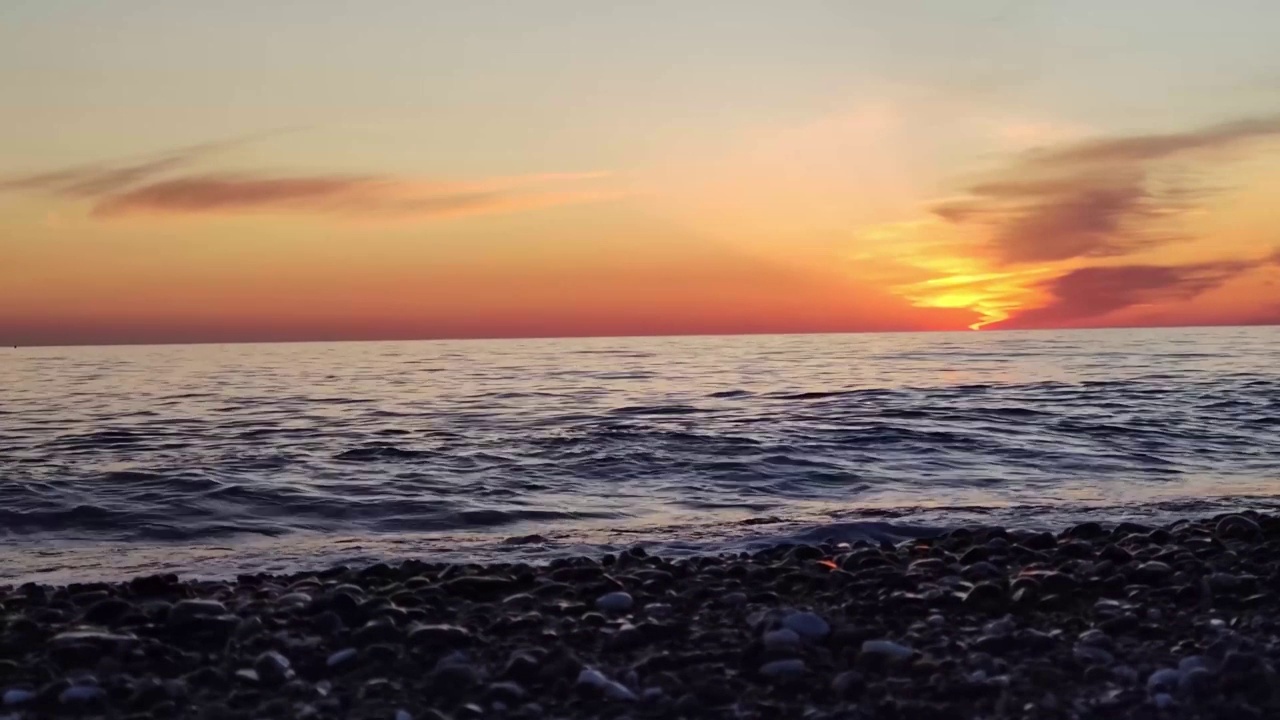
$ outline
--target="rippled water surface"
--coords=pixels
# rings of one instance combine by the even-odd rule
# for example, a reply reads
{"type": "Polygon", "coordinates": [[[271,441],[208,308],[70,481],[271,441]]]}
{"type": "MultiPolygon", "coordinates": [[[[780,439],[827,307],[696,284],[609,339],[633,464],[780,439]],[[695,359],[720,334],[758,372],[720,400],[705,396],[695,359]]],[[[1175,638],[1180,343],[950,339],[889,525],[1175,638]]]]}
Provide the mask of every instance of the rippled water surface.
{"type": "Polygon", "coordinates": [[[482,558],[508,554],[524,558],[637,541],[694,549],[797,534],[875,529],[887,517],[896,529],[973,522],[1052,523],[1078,516],[1172,516],[1271,503],[1280,479],[1280,327],[1001,333],[842,335],[5,349],[0,360],[0,576],[23,577],[172,568],[200,574],[412,553],[482,558]],[[512,545],[503,540],[534,532],[547,540],[512,545]]]}

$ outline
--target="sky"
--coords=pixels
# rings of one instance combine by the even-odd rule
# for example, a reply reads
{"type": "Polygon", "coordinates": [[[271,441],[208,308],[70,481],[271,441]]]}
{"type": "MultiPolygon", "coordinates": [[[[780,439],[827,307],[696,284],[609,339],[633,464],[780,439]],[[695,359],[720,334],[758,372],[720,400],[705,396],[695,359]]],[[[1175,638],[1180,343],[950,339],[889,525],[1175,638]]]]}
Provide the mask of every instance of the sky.
{"type": "Polygon", "coordinates": [[[1001,329],[1280,323],[1280,101],[1279,4],[1269,0],[884,1],[664,0],[353,1],[17,0],[0,8],[0,344],[39,344],[1001,329]]]}

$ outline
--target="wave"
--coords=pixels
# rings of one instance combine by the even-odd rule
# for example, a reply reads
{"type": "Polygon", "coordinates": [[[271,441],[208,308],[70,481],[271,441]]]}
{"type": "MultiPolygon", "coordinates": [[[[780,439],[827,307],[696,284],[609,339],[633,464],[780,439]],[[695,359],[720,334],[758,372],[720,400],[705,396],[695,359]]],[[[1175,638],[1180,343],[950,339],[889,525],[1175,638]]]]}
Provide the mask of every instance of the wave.
{"type": "Polygon", "coordinates": [[[1280,474],[1280,378],[1271,366],[1280,354],[1280,334],[1178,334],[1058,336],[1015,333],[985,337],[894,337],[888,354],[883,337],[563,341],[516,344],[256,346],[250,350],[205,356],[200,348],[176,348],[161,361],[120,349],[59,357],[25,353],[4,369],[18,380],[5,386],[0,529],[8,542],[227,545],[278,538],[411,535],[486,538],[523,533],[548,537],[652,525],[682,546],[732,534],[742,516],[784,518],[743,528],[799,533],[801,518],[857,509],[862,516],[830,520],[825,531],[867,535],[890,529],[839,523],[902,522],[918,528],[943,527],[964,517],[1019,521],[1018,507],[1036,507],[1037,518],[1064,518],[1082,500],[1137,507],[1150,502],[1267,496],[1280,474]],[[153,384],[121,380],[124,372],[168,378],[153,384]]]}

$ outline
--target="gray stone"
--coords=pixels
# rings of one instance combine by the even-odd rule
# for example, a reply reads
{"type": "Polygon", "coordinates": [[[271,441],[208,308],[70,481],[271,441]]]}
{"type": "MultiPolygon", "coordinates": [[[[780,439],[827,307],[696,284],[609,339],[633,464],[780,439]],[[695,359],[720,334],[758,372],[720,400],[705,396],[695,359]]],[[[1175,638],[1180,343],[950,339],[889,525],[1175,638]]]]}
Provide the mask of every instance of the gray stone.
{"type": "Polygon", "coordinates": [[[869,656],[878,656],[892,660],[905,660],[913,656],[914,652],[910,647],[888,640],[868,640],[861,645],[861,654],[869,656]]]}
{"type": "Polygon", "coordinates": [[[827,636],[830,632],[830,625],[821,617],[811,612],[793,612],[784,617],[782,623],[785,628],[793,631],[801,637],[812,640],[818,640],[827,636]]]}
{"type": "Polygon", "coordinates": [[[804,675],[807,669],[804,660],[798,659],[791,659],[777,660],[763,664],[759,669],[760,674],[766,677],[781,679],[795,678],[804,675]]]}
{"type": "Polygon", "coordinates": [[[25,704],[35,699],[38,695],[34,691],[18,688],[12,688],[4,692],[3,697],[3,704],[8,707],[12,707],[25,704]]]}
{"type": "Polygon", "coordinates": [[[763,644],[766,650],[773,652],[793,652],[798,651],[800,644],[800,636],[794,631],[788,628],[783,628],[777,630],[766,632],[762,639],[763,644]]]}
{"type": "Polygon", "coordinates": [[[1114,663],[1115,659],[1113,655],[1103,648],[1081,643],[1077,643],[1073,649],[1073,657],[1078,661],[1084,664],[1089,665],[1108,666],[1114,663]]]}
{"type": "Polygon", "coordinates": [[[178,602],[171,607],[168,617],[168,623],[176,625],[182,624],[197,618],[223,615],[227,613],[227,608],[220,602],[212,600],[186,599],[178,602]]]}
{"type": "Polygon", "coordinates": [[[631,609],[634,604],[634,599],[629,593],[622,591],[618,591],[605,594],[597,599],[596,604],[597,609],[606,612],[625,612],[631,609]]]}
{"type": "Polygon", "coordinates": [[[355,648],[346,648],[333,653],[327,658],[326,663],[327,667],[333,668],[349,664],[356,659],[358,652],[355,648]]]}
{"type": "Polygon", "coordinates": [[[1178,686],[1182,675],[1178,670],[1170,668],[1163,668],[1152,673],[1149,677],[1147,683],[1148,691],[1153,693],[1174,691],[1178,686]]]}

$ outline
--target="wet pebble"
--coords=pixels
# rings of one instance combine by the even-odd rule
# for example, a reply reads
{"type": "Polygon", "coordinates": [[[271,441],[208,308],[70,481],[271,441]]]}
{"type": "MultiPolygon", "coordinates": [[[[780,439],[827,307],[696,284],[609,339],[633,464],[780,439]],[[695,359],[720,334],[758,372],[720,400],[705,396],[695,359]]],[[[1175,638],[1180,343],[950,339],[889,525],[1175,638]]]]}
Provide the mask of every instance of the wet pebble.
{"type": "Polygon", "coordinates": [[[354,648],[346,648],[330,654],[326,660],[326,666],[330,668],[339,668],[353,664],[357,657],[358,651],[354,648]]]}
{"type": "Polygon", "coordinates": [[[632,691],[623,685],[607,677],[599,671],[592,669],[583,669],[578,677],[577,684],[581,687],[592,688],[599,691],[607,698],[614,700],[634,702],[638,699],[632,691]]]}
{"type": "Polygon", "coordinates": [[[766,632],[762,639],[765,649],[772,652],[794,652],[799,650],[801,642],[800,635],[788,628],[780,629],[766,632]]]}
{"type": "Polygon", "coordinates": [[[629,593],[622,591],[617,591],[608,593],[598,598],[595,604],[598,609],[604,612],[625,612],[631,609],[634,604],[634,598],[629,593]]]}
{"type": "Polygon", "coordinates": [[[821,617],[811,612],[794,612],[785,616],[782,621],[783,627],[806,639],[813,640],[819,640],[827,636],[830,632],[830,625],[821,617]]]}
{"type": "Polygon", "coordinates": [[[759,668],[759,673],[763,676],[778,679],[787,679],[796,678],[804,675],[807,669],[805,663],[802,659],[795,658],[772,661],[764,664],[759,668]]]}
{"type": "Polygon", "coordinates": [[[911,658],[914,653],[912,649],[904,645],[888,640],[867,640],[861,646],[862,655],[882,658],[892,660],[905,660],[911,658]]]}

